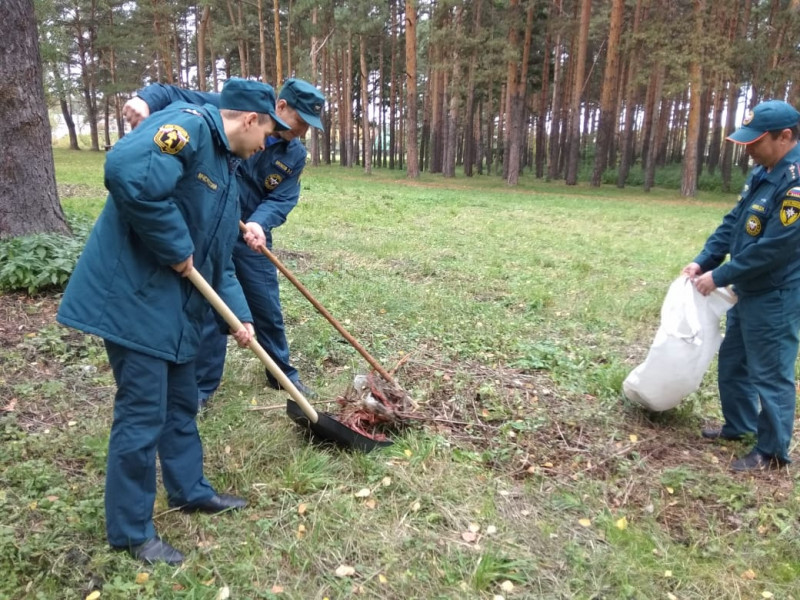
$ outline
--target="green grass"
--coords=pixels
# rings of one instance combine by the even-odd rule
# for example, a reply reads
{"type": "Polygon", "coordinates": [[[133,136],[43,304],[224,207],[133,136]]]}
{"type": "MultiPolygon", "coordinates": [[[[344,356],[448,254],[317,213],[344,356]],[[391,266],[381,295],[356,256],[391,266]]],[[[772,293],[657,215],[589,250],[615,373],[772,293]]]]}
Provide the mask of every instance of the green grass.
{"type": "MultiPolygon", "coordinates": [[[[800,570],[800,486],[794,471],[754,477],[727,472],[729,458],[749,449],[745,443],[712,444],[699,440],[698,426],[719,416],[713,369],[701,389],[672,411],[653,416],[622,399],[620,382],[644,358],[655,331],[665,290],[733,203],[735,197],[703,192],[691,201],[674,192],[538,182],[526,177],[513,189],[494,177],[444,179],[430,174],[409,182],[400,173],[309,167],[302,179],[303,199],[274,237],[281,257],[319,301],[388,369],[398,366],[397,377],[428,418],[395,435],[393,447],[365,455],[311,446],[283,413],[284,395],[263,388],[263,368],[250,353],[231,347],[222,387],[200,420],[208,476],[220,491],[244,493],[252,505],[246,512],[216,518],[171,512],[160,495],[155,509],[158,532],[190,556],[183,568],[143,567],[105,546],[102,501],[105,453],[114,386],[99,341],[52,325],[42,325],[5,350],[0,361],[0,395],[17,398],[14,410],[0,413],[0,598],[81,598],[102,587],[102,598],[215,599],[226,585],[234,598],[342,599],[571,598],[691,599],[800,597],[795,589],[800,570]],[[340,565],[354,566],[354,576],[336,577],[340,565]]],[[[285,280],[281,295],[294,358],[306,382],[320,392],[319,407],[327,407],[367,365],[285,280]]],[[[62,202],[68,210],[96,215],[103,203],[102,153],[55,151],[62,202]]],[[[32,315],[38,310],[36,298],[25,305],[32,315]]]]}

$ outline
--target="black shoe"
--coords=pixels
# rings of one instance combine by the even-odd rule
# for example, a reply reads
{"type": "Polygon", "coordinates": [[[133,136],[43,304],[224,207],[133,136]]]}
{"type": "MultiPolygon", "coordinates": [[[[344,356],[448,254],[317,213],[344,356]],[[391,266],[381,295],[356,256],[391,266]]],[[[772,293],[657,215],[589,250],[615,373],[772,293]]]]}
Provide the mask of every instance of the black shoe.
{"type": "Polygon", "coordinates": [[[702,437],[708,439],[716,440],[718,439],[734,441],[740,441],[745,437],[742,435],[738,435],[730,436],[722,434],[722,428],[702,428],[701,433],[702,437]]]}
{"type": "Polygon", "coordinates": [[[780,468],[787,463],[774,457],[767,456],[754,449],[743,457],[731,462],[730,469],[737,472],[758,471],[780,468]]]}
{"type": "MultiPolygon", "coordinates": [[[[294,385],[303,396],[308,399],[312,399],[317,396],[316,392],[301,382],[299,381],[293,381],[294,385]]],[[[268,378],[267,382],[267,386],[272,389],[279,390],[284,388],[276,381],[268,378]]]]}
{"type": "Polygon", "coordinates": [[[247,501],[239,497],[227,494],[216,494],[213,496],[204,500],[183,505],[177,507],[184,512],[203,512],[215,514],[224,512],[230,510],[236,510],[241,509],[247,506],[247,501]]]}
{"type": "Polygon", "coordinates": [[[156,536],[139,545],[133,546],[126,548],[115,548],[119,550],[127,550],[132,557],[146,564],[154,564],[159,562],[163,562],[171,566],[180,565],[185,559],[183,554],[158,536],[156,536]]]}

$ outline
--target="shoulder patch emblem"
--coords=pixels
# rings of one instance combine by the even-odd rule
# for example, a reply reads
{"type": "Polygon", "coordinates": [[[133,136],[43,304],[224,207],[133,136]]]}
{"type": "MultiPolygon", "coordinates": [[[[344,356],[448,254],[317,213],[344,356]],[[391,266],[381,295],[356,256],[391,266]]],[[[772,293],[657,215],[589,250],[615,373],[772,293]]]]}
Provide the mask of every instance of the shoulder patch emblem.
{"type": "Polygon", "coordinates": [[[154,137],[154,141],[163,153],[174,155],[179,153],[189,141],[189,135],[185,129],[177,125],[170,124],[166,124],[161,126],[154,137]]]}
{"type": "Polygon", "coordinates": [[[791,199],[788,195],[783,201],[780,210],[780,219],[783,225],[786,226],[793,224],[800,218],[800,200],[791,199]]]}
{"type": "Polygon", "coordinates": [[[266,189],[271,191],[275,189],[283,180],[283,176],[276,174],[271,174],[266,177],[264,184],[266,189]]]}
{"type": "MultiPolygon", "coordinates": [[[[759,235],[762,229],[762,225],[760,219],[755,215],[750,215],[747,220],[745,226],[747,233],[752,236],[756,236],[759,235]]],[[[783,219],[783,216],[780,217],[783,219]]]]}
{"type": "Polygon", "coordinates": [[[800,198],[800,187],[793,187],[786,192],[786,197],[789,198],[800,198]]]}
{"type": "Polygon", "coordinates": [[[292,175],[293,170],[289,167],[284,163],[282,161],[276,160],[274,164],[288,175],[292,175]]]}

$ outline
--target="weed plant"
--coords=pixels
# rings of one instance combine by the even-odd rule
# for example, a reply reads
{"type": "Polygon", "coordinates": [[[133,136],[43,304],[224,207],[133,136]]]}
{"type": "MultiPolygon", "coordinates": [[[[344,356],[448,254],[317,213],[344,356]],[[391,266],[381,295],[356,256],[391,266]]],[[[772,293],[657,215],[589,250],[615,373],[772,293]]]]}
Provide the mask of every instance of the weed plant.
{"type": "MultiPolygon", "coordinates": [[[[667,288],[734,202],[735,196],[702,191],[690,201],[669,190],[573,186],[524,178],[512,189],[493,176],[444,178],[428,174],[412,182],[395,172],[309,166],[302,179],[302,201],[274,236],[276,252],[311,292],[410,392],[423,418],[394,435],[392,447],[366,455],[312,445],[284,414],[285,395],[264,387],[263,367],[249,352],[230,346],[223,384],[199,419],[208,476],[219,491],[245,494],[251,506],[242,513],[213,517],[172,512],[161,494],[156,501],[158,532],[190,556],[182,568],[145,567],[105,547],[102,501],[105,453],[113,399],[113,383],[98,340],[44,322],[7,344],[0,363],[0,392],[10,400],[0,417],[0,598],[82,598],[99,589],[102,598],[388,599],[644,599],[796,598],[800,566],[800,486],[793,470],[754,476],[729,473],[727,462],[750,449],[748,443],[709,443],[699,439],[700,424],[719,418],[713,367],[701,388],[674,410],[652,415],[621,397],[621,381],[645,356],[658,324],[660,306],[667,288]]],[[[282,300],[294,360],[307,383],[318,390],[317,408],[335,411],[335,399],[367,365],[288,282],[281,281],[282,300]]],[[[64,202],[70,210],[96,214],[103,201],[101,155],[56,151],[58,185],[78,185],[64,202]]],[[[47,299],[15,299],[23,315],[43,310],[47,299]]]]}

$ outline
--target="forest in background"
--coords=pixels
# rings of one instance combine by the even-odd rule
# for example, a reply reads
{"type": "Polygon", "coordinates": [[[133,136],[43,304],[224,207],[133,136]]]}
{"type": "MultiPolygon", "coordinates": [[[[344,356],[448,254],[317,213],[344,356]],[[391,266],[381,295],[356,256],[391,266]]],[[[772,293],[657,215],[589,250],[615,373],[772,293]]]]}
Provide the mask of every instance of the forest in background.
{"type": "Polygon", "coordinates": [[[521,173],[576,184],[580,173],[597,186],[612,172],[618,186],[624,186],[632,169],[642,169],[645,191],[653,185],[656,168],[682,164],[682,194],[692,196],[702,173],[718,174],[727,190],[734,167],[746,168],[747,157],[723,139],[738,126],[744,110],[767,98],[785,99],[796,106],[800,90],[800,0],[386,0],[382,2],[355,0],[35,0],[45,86],[51,106],[58,107],[69,130],[71,147],[79,147],[74,116],[80,114],[90,129],[90,148],[95,151],[113,143],[112,130],[124,132],[121,106],[142,85],[159,82],[212,91],[230,76],[258,78],[277,87],[288,77],[301,77],[319,86],[327,96],[324,133],[313,132],[307,141],[312,162],[406,170],[413,177],[424,171],[453,177],[458,166],[467,175],[492,172],[514,186],[521,173]]]}

